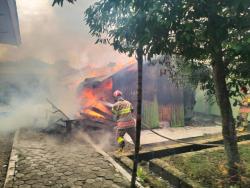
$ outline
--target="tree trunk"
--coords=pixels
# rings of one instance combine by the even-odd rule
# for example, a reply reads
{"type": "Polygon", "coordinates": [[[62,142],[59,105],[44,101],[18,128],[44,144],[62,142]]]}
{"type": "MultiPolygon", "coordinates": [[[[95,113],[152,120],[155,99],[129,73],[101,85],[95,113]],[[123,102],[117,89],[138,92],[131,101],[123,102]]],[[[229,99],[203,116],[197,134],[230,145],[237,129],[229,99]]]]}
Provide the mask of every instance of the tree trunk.
{"type": "Polygon", "coordinates": [[[137,186],[135,185],[137,174],[137,168],[139,160],[139,153],[140,143],[141,125],[141,118],[142,100],[142,84],[143,66],[143,52],[141,48],[140,48],[138,49],[137,50],[137,54],[138,72],[138,77],[137,96],[137,110],[136,129],[136,139],[134,155],[134,159],[132,175],[131,182],[131,188],[135,188],[137,186]]]}
{"type": "Polygon", "coordinates": [[[236,134],[234,121],[233,117],[232,110],[229,98],[228,90],[226,86],[225,75],[225,68],[221,56],[219,56],[219,58],[214,59],[212,66],[213,66],[213,76],[217,101],[218,104],[220,109],[222,120],[222,133],[224,141],[224,145],[227,158],[228,162],[230,181],[231,185],[237,182],[239,177],[237,164],[241,163],[240,162],[240,158],[238,150],[237,142],[237,138],[236,134]]]}

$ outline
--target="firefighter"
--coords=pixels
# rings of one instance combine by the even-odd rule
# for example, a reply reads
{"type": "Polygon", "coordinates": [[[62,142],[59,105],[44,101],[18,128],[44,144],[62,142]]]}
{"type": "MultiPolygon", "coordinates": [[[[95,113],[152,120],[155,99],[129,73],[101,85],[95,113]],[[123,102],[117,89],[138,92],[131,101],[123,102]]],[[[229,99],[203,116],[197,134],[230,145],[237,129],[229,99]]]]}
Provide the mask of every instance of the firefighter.
{"type": "Polygon", "coordinates": [[[117,124],[115,128],[116,134],[116,139],[117,143],[119,146],[119,152],[122,152],[125,146],[124,134],[125,136],[126,132],[131,138],[134,144],[135,142],[135,135],[136,137],[135,131],[136,133],[135,126],[135,119],[134,119],[132,114],[133,112],[133,107],[131,103],[123,98],[122,96],[122,92],[118,90],[116,90],[113,94],[114,97],[116,102],[113,106],[112,108],[112,112],[114,115],[114,119],[116,120],[117,124]]]}
{"type": "Polygon", "coordinates": [[[237,117],[238,121],[238,130],[239,132],[243,132],[247,130],[248,124],[248,113],[250,113],[250,94],[246,87],[242,87],[241,90],[244,95],[244,97],[241,102],[241,105],[239,111],[239,116],[237,117]]]}

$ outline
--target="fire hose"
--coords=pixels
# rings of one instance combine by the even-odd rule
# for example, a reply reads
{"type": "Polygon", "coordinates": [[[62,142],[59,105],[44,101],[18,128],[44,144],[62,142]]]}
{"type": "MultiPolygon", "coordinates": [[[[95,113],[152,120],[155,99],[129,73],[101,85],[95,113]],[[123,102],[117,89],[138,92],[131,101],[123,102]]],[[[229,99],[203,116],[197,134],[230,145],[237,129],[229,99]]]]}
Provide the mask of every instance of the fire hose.
{"type": "MultiPolygon", "coordinates": [[[[223,144],[201,144],[197,143],[189,142],[184,141],[171,138],[168,137],[158,133],[152,129],[146,124],[142,122],[141,124],[144,126],[142,127],[144,127],[153,133],[163,138],[177,143],[181,143],[194,145],[207,146],[223,146],[223,144]]],[[[102,103],[109,107],[112,107],[113,105],[114,104],[104,101],[102,101],[102,103]]]]}
{"type": "Polygon", "coordinates": [[[153,133],[163,138],[174,142],[188,144],[195,145],[210,146],[223,146],[223,144],[202,144],[191,142],[186,142],[184,141],[171,138],[168,137],[158,133],[152,129],[144,123],[142,123],[143,126],[153,133]]]}
{"type": "MultiPolygon", "coordinates": [[[[158,133],[149,127],[147,124],[143,123],[142,124],[143,126],[153,133],[163,138],[177,143],[181,143],[195,145],[211,146],[223,146],[223,144],[202,144],[190,142],[186,142],[184,141],[171,138],[168,137],[158,133]]],[[[55,113],[56,112],[59,112],[67,118],[67,120],[71,119],[63,112],[54,105],[51,101],[47,99],[47,100],[52,106],[52,107],[56,109],[55,113]]],[[[102,103],[109,107],[112,107],[113,105],[113,104],[108,102],[102,101],[102,103]]]]}

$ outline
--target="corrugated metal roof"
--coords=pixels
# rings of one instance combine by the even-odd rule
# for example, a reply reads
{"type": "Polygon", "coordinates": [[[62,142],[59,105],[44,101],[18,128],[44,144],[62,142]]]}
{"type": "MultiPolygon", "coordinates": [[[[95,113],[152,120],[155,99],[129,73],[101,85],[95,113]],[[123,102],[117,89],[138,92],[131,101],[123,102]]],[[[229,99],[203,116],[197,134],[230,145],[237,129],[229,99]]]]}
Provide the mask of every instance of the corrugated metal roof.
{"type": "Polygon", "coordinates": [[[19,26],[17,11],[16,5],[16,1],[14,0],[0,0],[0,43],[3,43],[15,45],[20,45],[21,41],[19,26]]]}

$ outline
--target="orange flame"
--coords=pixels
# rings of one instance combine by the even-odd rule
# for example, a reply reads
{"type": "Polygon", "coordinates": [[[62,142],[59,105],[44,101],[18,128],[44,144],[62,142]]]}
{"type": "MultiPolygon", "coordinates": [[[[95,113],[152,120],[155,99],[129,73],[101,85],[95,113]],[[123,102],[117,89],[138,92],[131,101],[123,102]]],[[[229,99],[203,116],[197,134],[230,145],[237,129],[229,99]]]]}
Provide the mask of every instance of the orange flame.
{"type": "Polygon", "coordinates": [[[98,113],[88,109],[87,108],[84,112],[84,113],[89,115],[92,116],[99,118],[104,118],[102,119],[106,118],[102,115],[98,113]]]}
{"type": "MultiPolygon", "coordinates": [[[[100,118],[105,118],[104,116],[90,109],[93,107],[97,108],[101,111],[111,115],[111,111],[100,101],[107,101],[111,98],[113,85],[112,78],[109,78],[96,87],[95,88],[91,87],[87,87],[82,90],[80,96],[79,95],[80,101],[80,103],[82,108],[81,113],[100,118]]],[[[108,67],[94,68],[91,69],[90,77],[94,77],[107,74],[108,73],[112,72],[116,72],[124,68],[129,64],[125,63],[127,64],[121,63],[116,63],[116,66],[112,67],[108,67]]],[[[129,71],[133,71],[137,67],[132,65],[137,62],[136,61],[136,60],[132,58],[129,62],[130,66],[128,68],[129,71]]]]}
{"type": "Polygon", "coordinates": [[[105,118],[104,116],[90,109],[93,107],[94,107],[108,114],[111,114],[110,109],[109,109],[100,101],[102,100],[106,100],[111,96],[112,88],[112,79],[109,79],[95,88],[90,87],[86,88],[84,88],[80,96],[81,106],[82,106],[82,110],[81,112],[90,116],[96,117],[99,118],[105,118]]]}

